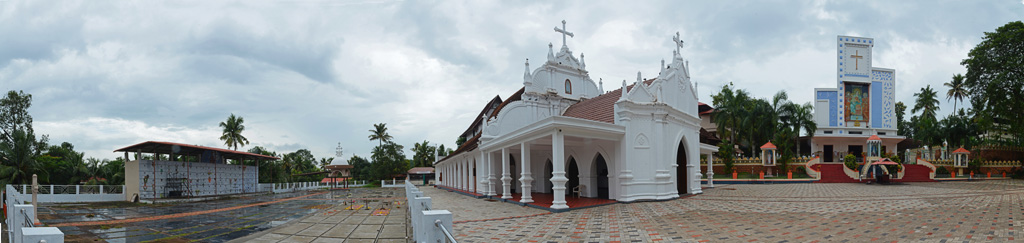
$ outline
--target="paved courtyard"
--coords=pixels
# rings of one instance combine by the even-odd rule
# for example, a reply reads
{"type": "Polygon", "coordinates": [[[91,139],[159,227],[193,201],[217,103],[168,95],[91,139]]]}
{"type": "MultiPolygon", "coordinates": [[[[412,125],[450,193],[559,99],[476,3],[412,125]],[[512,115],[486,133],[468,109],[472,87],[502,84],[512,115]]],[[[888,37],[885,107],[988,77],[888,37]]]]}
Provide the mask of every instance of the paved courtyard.
{"type": "Polygon", "coordinates": [[[409,229],[403,188],[354,188],[348,190],[314,191],[248,196],[214,201],[174,203],[147,205],[120,203],[41,205],[39,215],[43,223],[60,228],[65,234],[67,242],[96,242],[100,240],[110,242],[223,242],[227,241],[250,242],[358,242],[405,242],[409,229]]]}
{"type": "Polygon", "coordinates": [[[910,183],[897,185],[831,184],[723,185],[704,190],[704,194],[663,202],[622,203],[555,214],[509,203],[491,202],[431,188],[421,187],[425,195],[433,198],[435,207],[453,210],[455,237],[461,242],[650,242],[654,241],[677,242],[951,242],[973,241],[1020,242],[1024,227],[1024,180],[988,180],[967,182],[910,183]]]}

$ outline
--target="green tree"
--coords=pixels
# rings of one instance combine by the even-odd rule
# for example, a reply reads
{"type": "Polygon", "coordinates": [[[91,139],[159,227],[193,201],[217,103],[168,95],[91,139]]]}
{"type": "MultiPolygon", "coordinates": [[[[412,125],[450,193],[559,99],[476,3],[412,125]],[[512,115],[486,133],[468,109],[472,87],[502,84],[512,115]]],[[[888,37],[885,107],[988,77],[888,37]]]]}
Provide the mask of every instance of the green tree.
{"type": "Polygon", "coordinates": [[[390,179],[394,175],[406,174],[409,168],[409,163],[407,163],[404,153],[404,147],[394,143],[386,143],[373,149],[371,157],[373,161],[372,163],[375,179],[390,179]]]}
{"type": "Polygon", "coordinates": [[[790,123],[793,129],[788,133],[784,133],[787,134],[792,135],[792,139],[796,141],[795,143],[796,155],[800,155],[799,136],[799,132],[802,128],[809,138],[814,136],[814,132],[818,129],[812,113],[814,108],[812,104],[809,102],[802,105],[791,104],[790,109],[790,123]]]}
{"type": "Polygon", "coordinates": [[[124,185],[124,159],[119,157],[114,160],[104,160],[103,167],[102,171],[103,177],[107,179],[107,184],[112,185],[124,185]]]}
{"type": "Polygon", "coordinates": [[[332,163],[334,158],[332,157],[330,158],[321,158],[320,163],[320,167],[321,171],[327,171],[327,169],[326,167],[332,163]]]}
{"type": "Polygon", "coordinates": [[[431,167],[436,157],[435,153],[436,149],[434,146],[430,146],[428,141],[425,140],[421,143],[415,143],[413,149],[414,155],[412,161],[412,166],[417,167],[431,167]]]}
{"type": "Polygon", "coordinates": [[[49,174],[35,158],[36,142],[34,134],[23,129],[19,129],[12,132],[12,142],[0,142],[0,163],[0,184],[26,184],[31,183],[32,174],[37,174],[40,181],[48,181],[49,174]]]}
{"type": "Polygon", "coordinates": [[[456,147],[461,147],[467,140],[467,138],[461,136],[457,138],[456,143],[456,147]]]}
{"type": "Polygon", "coordinates": [[[916,98],[915,106],[911,111],[915,113],[921,111],[920,117],[923,119],[929,119],[935,122],[936,118],[936,113],[938,110],[938,106],[939,102],[937,98],[937,93],[928,85],[920,89],[920,92],[913,94],[916,98]]]}
{"type": "MultiPolygon", "coordinates": [[[[988,131],[1005,132],[1014,136],[1009,143],[1013,145],[1020,145],[1021,141],[1018,135],[1024,133],[1024,119],[1018,119],[1019,115],[1024,113],[1024,102],[1020,102],[1024,97],[1024,40],[1024,24],[1020,21],[1014,21],[1000,27],[994,32],[985,32],[981,42],[968,53],[968,57],[961,62],[967,69],[964,85],[971,94],[971,102],[976,113],[977,123],[982,124],[988,131]]],[[[999,135],[995,139],[1003,139],[999,135]]]]}
{"type": "Polygon", "coordinates": [[[351,173],[352,177],[357,180],[373,180],[373,170],[372,165],[369,161],[364,158],[357,156],[352,156],[348,161],[349,164],[353,166],[351,173]]]}
{"type": "Polygon", "coordinates": [[[24,131],[28,134],[35,134],[32,125],[32,116],[27,112],[31,105],[32,96],[21,91],[18,92],[11,90],[0,101],[0,142],[14,142],[14,132],[20,130],[24,131]]]}
{"type": "Polygon", "coordinates": [[[370,130],[371,134],[368,139],[371,141],[377,140],[380,144],[377,146],[381,146],[385,143],[389,142],[394,138],[388,134],[387,130],[386,123],[380,123],[378,124],[374,124],[374,129],[370,130]]]}
{"type": "Polygon", "coordinates": [[[953,98],[954,105],[954,109],[952,114],[956,113],[957,101],[962,102],[964,98],[968,97],[968,92],[964,84],[964,76],[960,74],[953,75],[952,82],[945,82],[944,85],[950,89],[947,92],[947,101],[953,98]]]}
{"type": "Polygon", "coordinates": [[[438,156],[447,156],[448,153],[444,145],[445,144],[440,144],[439,146],[438,144],[437,150],[438,156]]]}
{"type": "Polygon", "coordinates": [[[898,134],[910,137],[909,130],[907,127],[907,123],[904,119],[905,114],[907,106],[902,102],[897,102],[895,105],[895,109],[896,113],[898,134]]]}
{"type": "Polygon", "coordinates": [[[223,128],[222,135],[220,138],[220,140],[224,141],[226,146],[235,150],[238,150],[239,144],[243,146],[249,144],[249,141],[242,134],[245,128],[244,124],[244,118],[240,117],[237,117],[232,113],[225,122],[222,122],[218,125],[223,128]]]}

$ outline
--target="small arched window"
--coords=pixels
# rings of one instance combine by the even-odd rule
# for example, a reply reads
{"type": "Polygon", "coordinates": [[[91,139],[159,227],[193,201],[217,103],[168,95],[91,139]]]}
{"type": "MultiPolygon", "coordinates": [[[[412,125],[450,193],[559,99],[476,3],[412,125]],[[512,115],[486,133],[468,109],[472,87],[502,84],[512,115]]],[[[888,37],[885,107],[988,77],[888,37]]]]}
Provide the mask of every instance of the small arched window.
{"type": "Polygon", "coordinates": [[[572,88],[571,81],[568,79],[566,79],[565,82],[565,93],[568,94],[572,94],[572,88]]]}

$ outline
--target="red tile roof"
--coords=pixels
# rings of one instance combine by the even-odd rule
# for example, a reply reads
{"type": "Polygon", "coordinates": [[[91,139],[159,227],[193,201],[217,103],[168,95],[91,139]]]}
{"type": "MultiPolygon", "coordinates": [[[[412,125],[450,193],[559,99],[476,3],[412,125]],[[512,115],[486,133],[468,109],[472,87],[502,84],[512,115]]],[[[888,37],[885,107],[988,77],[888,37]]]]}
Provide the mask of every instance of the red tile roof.
{"type": "Polygon", "coordinates": [[[872,135],[868,138],[869,141],[878,140],[882,140],[876,135],[872,135]]]}
{"type": "Polygon", "coordinates": [[[430,174],[434,173],[434,168],[432,167],[415,167],[407,171],[408,174],[430,174]]]}
{"type": "Polygon", "coordinates": [[[521,100],[521,97],[525,90],[525,87],[519,90],[510,96],[497,107],[494,112],[491,113],[490,117],[492,118],[496,117],[501,110],[507,105],[512,102],[516,101],[521,100]]]}
{"type": "Polygon", "coordinates": [[[760,147],[762,149],[776,149],[777,147],[773,144],[770,142],[767,143],[760,147]]]}
{"type": "Polygon", "coordinates": [[[971,152],[967,150],[962,147],[958,148],[958,149],[953,151],[953,153],[969,153],[971,152]]]}

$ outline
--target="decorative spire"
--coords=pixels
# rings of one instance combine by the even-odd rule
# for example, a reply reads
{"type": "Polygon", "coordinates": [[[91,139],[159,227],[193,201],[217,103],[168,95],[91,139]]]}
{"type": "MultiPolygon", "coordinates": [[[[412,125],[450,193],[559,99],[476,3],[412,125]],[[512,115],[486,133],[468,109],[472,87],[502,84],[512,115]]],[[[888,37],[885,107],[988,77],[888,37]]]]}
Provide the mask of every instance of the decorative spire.
{"type": "Polygon", "coordinates": [[[581,65],[581,69],[585,69],[586,67],[586,65],[584,59],[584,55],[581,51],[580,61],[581,65]]]}
{"type": "Polygon", "coordinates": [[[684,45],[684,41],[680,39],[680,34],[678,31],[674,37],[673,36],[673,41],[676,45],[676,49],[675,53],[678,54],[682,53],[681,52],[680,50],[684,45]]]}
{"type": "Polygon", "coordinates": [[[627,95],[627,84],[625,78],[622,82],[622,84],[620,100],[625,100],[625,99],[627,95]]]}
{"type": "Polygon", "coordinates": [[[661,61],[661,65],[659,69],[662,70],[668,69],[667,68],[666,64],[665,66],[665,61],[663,58],[661,61]]]}
{"type": "Polygon", "coordinates": [[[525,66],[524,77],[523,75],[524,81],[524,85],[526,84],[530,84],[532,79],[530,71],[529,62],[528,58],[527,58],[524,65],[525,66]]]}
{"type": "Polygon", "coordinates": [[[566,26],[566,21],[562,19],[562,23],[563,27],[561,29],[556,26],[555,28],[554,26],[554,31],[557,32],[562,33],[563,37],[563,47],[567,47],[566,44],[566,36],[573,37],[574,37],[574,34],[571,32],[566,31],[565,24],[566,26]]]}
{"type": "Polygon", "coordinates": [[[603,84],[603,78],[599,78],[599,93],[604,93],[603,84]]]}
{"type": "Polygon", "coordinates": [[[336,149],[336,157],[342,157],[343,153],[343,149],[340,142],[339,141],[338,146],[336,149]]]}
{"type": "Polygon", "coordinates": [[[549,62],[553,62],[555,59],[553,52],[553,44],[551,43],[549,43],[549,52],[547,57],[549,62]]]}
{"type": "Polygon", "coordinates": [[[643,81],[642,78],[641,73],[639,70],[637,74],[637,79],[636,81],[638,84],[642,82],[643,81]]]}

